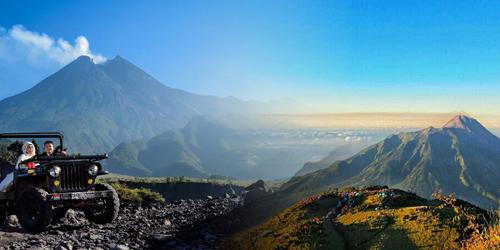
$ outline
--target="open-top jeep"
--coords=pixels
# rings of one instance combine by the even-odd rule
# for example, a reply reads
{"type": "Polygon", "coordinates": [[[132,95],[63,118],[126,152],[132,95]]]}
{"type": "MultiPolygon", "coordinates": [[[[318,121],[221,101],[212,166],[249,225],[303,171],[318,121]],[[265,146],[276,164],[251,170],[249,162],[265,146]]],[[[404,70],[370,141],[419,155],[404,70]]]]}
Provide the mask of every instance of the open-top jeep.
{"type": "MultiPolygon", "coordinates": [[[[89,221],[102,224],[112,222],[118,215],[120,205],[117,193],[110,185],[95,183],[97,176],[106,174],[98,160],[107,159],[107,155],[93,155],[89,156],[36,156],[18,164],[21,166],[30,162],[37,167],[15,169],[15,165],[7,164],[0,166],[2,173],[2,179],[0,194],[0,222],[4,223],[7,215],[15,214],[23,228],[31,232],[43,231],[51,222],[60,220],[66,213],[69,208],[82,210],[89,221]],[[10,174],[10,179],[5,179],[10,174]]],[[[0,134],[0,139],[25,138],[54,138],[59,139],[60,147],[63,148],[63,135],[59,133],[22,133],[14,134],[0,134]]]]}

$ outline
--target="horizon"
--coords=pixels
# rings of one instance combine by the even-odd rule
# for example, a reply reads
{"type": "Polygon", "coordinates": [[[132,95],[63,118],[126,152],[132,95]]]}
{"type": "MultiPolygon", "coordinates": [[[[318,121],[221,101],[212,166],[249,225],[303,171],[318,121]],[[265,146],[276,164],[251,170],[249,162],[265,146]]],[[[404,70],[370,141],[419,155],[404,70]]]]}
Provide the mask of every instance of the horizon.
{"type": "MultiPolygon", "coordinates": [[[[311,128],[349,128],[360,129],[379,128],[412,129],[420,129],[430,127],[440,127],[447,121],[455,116],[463,114],[473,117],[478,117],[485,122],[481,123],[490,129],[500,129],[500,115],[484,114],[471,114],[463,111],[451,112],[368,112],[364,111],[352,112],[341,112],[333,113],[311,111],[288,113],[256,114],[256,116],[269,117],[274,120],[274,124],[278,124],[284,127],[311,128]],[[286,122],[279,119],[284,117],[286,122]]],[[[115,59],[120,58],[130,63],[127,59],[119,55],[105,61],[97,62],[91,55],[81,55],[68,63],[69,64],[82,57],[88,58],[95,64],[102,64],[115,59]]],[[[294,99],[283,97],[285,98],[266,101],[256,101],[263,103],[277,101],[288,100],[297,101],[294,99]]],[[[33,86],[28,89],[12,95],[13,96],[17,95],[29,90],[35,86],[33,86]]],[[[252,102],[257,100],[242,100],[248,102],[252,102]]],[[[2,101],[12,96],[8,96],[0,100],[2,101]]],[[[229,98],[234,96],[228,96],[222,98],[229,98]]],[[[67,66],[63,65],[61,69],[67,66]]],[[[209,97],[214,95],[205,95],[209,97]]]]}
{"type": "Polygon", "coordinates": [[[495,115],[475,114],[470,114],[461,112],[451,113],[399,113],[381,112],[379,113],[353,112],[347,113],[313,113],[291,114],[263,114],[262,116],[266,117],[272,120],[273,124],[277,124],[283,127],[289,126],[299,128],[333,128],[374,129],[401,129],[401,131],[412,129],[418,130],[430,127],[441,128],[448,122],[455,117],[459,115],[465,115],[473,118],[477,120],[489,130],[498,134],[500,127],[500,116],[495,115]]]}
{"type": "Polygon", "coordinates": [[[25,91],[80,55],[89,55],[100,62],[119,54],[138,66],[167,86],[202,95],[225,97],[231,96],[244,100],[268,101],[290,98],[309,106],[316,113],[402,113],[462,113],[500,115],[500,110],[494,108],[499,104],[494,93],[500,89],[500,73],[495,71],[495,59],[500,49],[494,42],[500,39],[498,21],[494,16],[500,8],[498,3],[463,2],[451,9],[447,2],[414,2],[402,4],[394,1],[375,4],[365,3],[320,2],[312,4],[284,1],[269,3],[257,2],[237,4],[223,1],[207,4],[195,1],[180,3],[152,2],[148,4],[124,2],[117,6],[112,2],[105,3],[87,2],[72,3],[62,2],[39,3],[28,1],[6,2],[0,5],[0,99],[25,91]],[[131,18],[142,12],[151,13],[146,19],[131,18]],[[58,24],[62,18],[70,29],[58,24]],[[37,12],[39,8],[44,8],[44,15],[37,12]]]}
{"type": "MultiPolygon", "coordinates": [[[[500,129],[500,115],[484,114],[471,114],[463,111],[451,112],[369,112],[362,111],[354,112],[337,112],[335,113],[308,111],[301,112],[258,114],[251,115],[255,118],[260,118],[264,117],[272,122],[271,124],[278,125],[284,128],[316,128],[321,129],[325,128],[338,129],[344,129],[348,128],[357,129],[400,129],[404,130],[409,129],[423,129],[429,127],[440,127],[457,115],[466,115],[479,120],[486,127],[491,130],[500,129]]],[[[119,55],[117,55],[105,61],[98,62],[90,55],[81,55],[65,65],[62,65],[62,68],[82,57],[88,58],[95,64],[103,64],[111,60],[120,58],[129,63],[133,63],[119,55]]],[[[20,94],[34,87],[34,85],[28,89],[12,95],[13,96],[20,94]]],[[[270,100],[269,102],[285,100],[289,98],[285,97],[282,99],[270,100]]],[[[0,100],[0,102],[10,97],[12,96],[8,96],[0,100]]],[[[256,100],[242,100],[247,102],[251,102],[256,100]]],[[[262,104],[266,101],[260,101],[262,104]]]]}

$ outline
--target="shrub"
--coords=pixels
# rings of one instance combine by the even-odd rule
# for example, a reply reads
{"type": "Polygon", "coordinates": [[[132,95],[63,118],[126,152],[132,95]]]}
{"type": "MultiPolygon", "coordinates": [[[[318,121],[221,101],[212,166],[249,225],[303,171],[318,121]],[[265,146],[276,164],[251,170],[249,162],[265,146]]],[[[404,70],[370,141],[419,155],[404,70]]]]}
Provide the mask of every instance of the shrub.
{"type": "Polygon", "coordinates": [[[21,149],[23,144],[21,141],[16,141],[11,143],[6,141],[2,141],[1,143],[0,141],[0,162],[3,164],[9,163],[10,164],[15,164],[15,163],[17,159],[18,155],[22,153],[21,149]]]}
{"type": "Polygon", "coordinates": [[[485,230],[481,232],[477,232],[472,235],[467,241],[463,242],[462,249],[473,250],[500,249],[500,222],[498,219],[500,216],[500,210],[497,215],[492,221],[493,223],[485,230]]]}
{"type": "Polygon", "coordinates": [[[145,188],[129,188],[125,185],[116,182],[111,184],[112,186],[117,192],[121,200],[126,201],[140,203],[147,203],[162,202],[166,202],[162,195],[149,189],[145,188]]]}
{"type": "Polygon", "coordinates": [[[500,249],[500,210],[487,216],[485,216],[479,213],[468,210],[462,205],[463,201],[457,200],[453,195],[445,196],[439,193],[437,193],[432,195],[438,200],[444,203],[437,207],[440,208],[447,206],[452,207],[456,215],[453,220],[460,226],[460,230],[463,234],[462,249],[473,250],[479,250],[500,249]]]}

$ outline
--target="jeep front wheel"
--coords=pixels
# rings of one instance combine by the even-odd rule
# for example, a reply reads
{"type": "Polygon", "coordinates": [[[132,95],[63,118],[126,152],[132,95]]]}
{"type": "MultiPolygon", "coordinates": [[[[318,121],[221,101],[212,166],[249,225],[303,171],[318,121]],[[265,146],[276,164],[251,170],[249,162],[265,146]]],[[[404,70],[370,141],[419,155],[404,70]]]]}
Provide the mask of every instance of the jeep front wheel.
{"type": "Polygon", "coordinates": [[[29,188],[22,191],[19,195],[16,202],[16,214],[18,218],[19,222],[24,229],[30,232],[39,232],[44,230],[51,223],[53,214],[51,205],[47,198],[48,193],[44,190],[39,188],[29,188]]]}
{"type": "Polygon", "coordinates": [[[118,195],[114,189],[114,188],[107,184],[95,184],[95,191],[111,191],[111,195],[104,198],[100,198],[96,200],[96,204],[84,210],[85,215],[88,220],[95,223],[102,224],[110,223],[118,217],[120,203],[118,195]]]}

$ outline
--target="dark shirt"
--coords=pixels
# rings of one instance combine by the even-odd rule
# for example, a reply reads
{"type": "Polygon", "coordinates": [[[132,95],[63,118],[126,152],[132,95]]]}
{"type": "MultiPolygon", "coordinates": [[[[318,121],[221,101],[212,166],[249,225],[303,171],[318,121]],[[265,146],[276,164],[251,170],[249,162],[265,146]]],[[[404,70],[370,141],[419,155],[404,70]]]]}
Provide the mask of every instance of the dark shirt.
{"type": "Polygon", "coordinates": [[[52,156],[50,157],[55,157],[60,156],[58,157],[66,156],[68,155],[64,152],[65,153],[58,153],[54,152],[52,155],[48,155],[46,152],[42,152],[44,153],[37,155],[37,157],[47,157],[52,156]]]}
{"type": "Polygon", "coordinates": [[[39,157],[43,157],[54,156],[54,154],[50,155],[49,155],[45,152],[41,153],[43,154],[36,155],[39,157]]]}

